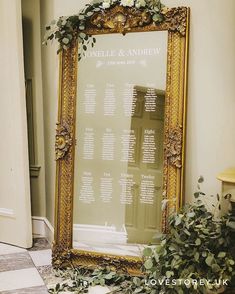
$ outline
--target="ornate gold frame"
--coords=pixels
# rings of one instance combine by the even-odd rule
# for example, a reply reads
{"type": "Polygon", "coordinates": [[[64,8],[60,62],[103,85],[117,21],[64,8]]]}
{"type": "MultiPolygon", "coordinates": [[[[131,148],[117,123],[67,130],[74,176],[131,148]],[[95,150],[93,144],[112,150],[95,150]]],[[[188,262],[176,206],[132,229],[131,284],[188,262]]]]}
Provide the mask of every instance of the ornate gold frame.
{"type": "MultiPolygon", "coordinates": [[[[163,22],[156,25],[146,12],[117,5],[113,8],[107,9],[105,13],[96,13],[90,18],[88,27],[85,32],[90,35],[117,33],[125,34],[131,32],[161,31],[168,30],[168,54],[165,122],[164,151],[164,196],[169,202],[163,213],[162,231],[167,232],[167,219],[170,214],[178,209],[183,202],[185,141],[186,119],[187,73],[189,18],[189,8],[181,7],[169,9],[165,15],[163,22]]],[[[72,243],[73,237],[73,204],[74,182],[74,164],[76,139],[75,135],[77,76],[78,64],[77,60],[78,48],[76,42],[68,50],[64,50],[60,56],[60,89],[58,113],[58,121],[56,135],[56,195],[55,218],[55,237],[53,247],[53,264],[56,268],[72,265],[97,265],[103,263],[111,264],[118,268],[126,269],[131,273],[139,273],[142,265],[142,259],[134,257],[125,257],[75,250],[72,243]]]]}

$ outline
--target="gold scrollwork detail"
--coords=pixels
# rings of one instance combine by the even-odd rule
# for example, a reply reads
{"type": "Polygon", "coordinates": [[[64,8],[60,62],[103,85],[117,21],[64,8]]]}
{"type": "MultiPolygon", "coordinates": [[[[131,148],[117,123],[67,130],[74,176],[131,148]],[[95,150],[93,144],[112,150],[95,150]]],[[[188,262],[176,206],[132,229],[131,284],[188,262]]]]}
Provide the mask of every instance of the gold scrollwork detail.
{"type": "Polygon", "coordinates": [[[55,148],[56,160],[63,159],[68,152],[73,142],[71,134],[69,130],[69,126],[62,124],[57,123],[56,136],[55,144],[55,148]]]}
{"type": "Polygon", "coordinates": [[[70,263],[71,253],[71,249],[66,249],[62,246],[58,246],[57,244],[53,243],[52,248],[52,261],[53,267],[57,268],[61,268],[61,267],[70,263]]]}
{"type": "Polygon", "coordinates": [[[130,30],[131,28],[140,27],[150,24],[152,20],[150,13],[146,11],[137,10],[134,8],[126,8],[122,6],[116,6],[112,9],[106,11],[108,12],[100,13],[96,13],[90,20],[91,25],[92,25],[100,29],[112,29],[118,32],[123,33],[126,31],[130,30]]]}
{"type": "Polygon", "coordinates": [[[130,256],[121,256],[105,254],[94,252],[85,251],[81,250],[73,249],[72,252],[72,256],[74,259],[73,264],[75,264],[85,266],[94,267],[94,269],[97,265],[102,266],[110,266],[114,271],[125,272],[130,274],[137,275],[141,274],[141,269],[143,265],[143,261],[142,258],[138,257],[130,256]]]}
{"type": "Polygon", "coordinates": [[[187,7],[180,7],[168,9],[164,9],[162,16],[162,20],[157,23],[154,22],[151,15],[149,11],[145,10],[138,10],[132,7],[125,7],[117,5],[110,9],[103,12],[97,12],[91,17],[89,21],[88,28],[92,30],[94,33],[99,30],[104,30],[104,32],[116,32],[124,34],[130,31],[142,29],[148,31],[159,29],[167,30],[173,32],[179,32],[181,36],[186,36],[187,20],[187,7]]]}
{"type": "Polygon", "coordinates": [[[169,31],[175,32],[179,32],[182,36],[185,36],[186,35],[187,23],[187,8],[185,7],[178,7],[176,8],[170,9],[169,8],[165,14],[165,22],[167,26],[169,31]]]}
{"type": "Polygon", "coordinates": [[[165,146],[165,151],[166,157],[171,165],[176,167],[177,168],[181,168],[182,166],[182,154],[183,134],[183,130],[182,126],[180,126],[169,130],[168,132],[167,139],[165,146]]]}

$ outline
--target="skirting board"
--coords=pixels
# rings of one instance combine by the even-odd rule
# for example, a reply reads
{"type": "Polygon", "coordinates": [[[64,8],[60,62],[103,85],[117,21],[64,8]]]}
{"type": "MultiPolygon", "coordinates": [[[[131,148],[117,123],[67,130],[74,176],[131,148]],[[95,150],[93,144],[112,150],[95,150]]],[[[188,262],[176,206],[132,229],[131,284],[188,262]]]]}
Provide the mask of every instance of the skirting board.
{"type": "Polygon", "coordinates": [[[32,223],[33,233],[34,237],[45,237],[51,243],[53,242],[54,236],[54,229],[53,227],[47,218],[43,217],[32,216],[32,223]]]}

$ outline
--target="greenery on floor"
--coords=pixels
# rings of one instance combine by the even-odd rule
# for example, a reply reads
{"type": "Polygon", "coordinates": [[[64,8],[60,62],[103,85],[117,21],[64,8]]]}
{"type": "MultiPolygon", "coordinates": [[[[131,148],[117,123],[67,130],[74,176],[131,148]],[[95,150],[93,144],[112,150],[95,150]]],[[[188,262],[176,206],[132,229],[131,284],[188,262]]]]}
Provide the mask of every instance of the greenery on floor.
{"type": "MultiPolygon", "coordinates": [[[[169,233],[161,237],[161,243],[157,246],[145,248],[143,252],[144,265],[143,266],[143,276],[135,277],[129,275],[125,272],[118,272],[112,267],[105,265],[99,267],[95,269],[81,267],[71,270],[57,272],[58,276],[63,277],[64,282],[56,285],[55,289],[50,289],[48,293],[60,293],[64,291],[78,293],[88,293],[88,287],[97,285],[106,286],[113,290],[109,293],[120,293],[124,294],[139,293],[160,294],[167,293],[171,294],[204,293],[216,293],[217,290],[224,290],[219,282],[223,280],[231,282],[232,278],[235,277],[235,260],[232,254],[235,224],[235,219],[230,213],[219,218],[220,204],[220,196],[217,194],[217,205],[207,205],[205,195],[200,189],[200,185],[198,185],[198,192],[194,193],[195,202],[184,206],[181,210],[170,217],[169,222],[169,233]]],[[[199,184],[203,182],[203,178],[199,178],[199,184]]],[[[225,199],[231,196],[226,194],[225,199]]]]}

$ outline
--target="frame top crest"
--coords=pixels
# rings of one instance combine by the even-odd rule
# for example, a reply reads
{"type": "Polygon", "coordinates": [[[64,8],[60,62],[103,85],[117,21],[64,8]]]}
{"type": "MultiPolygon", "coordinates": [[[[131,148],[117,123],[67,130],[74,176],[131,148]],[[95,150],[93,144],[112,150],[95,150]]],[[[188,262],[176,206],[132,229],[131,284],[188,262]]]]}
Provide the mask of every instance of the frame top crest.
{"type": "Polygon", "coordinates": [[[142,9],[138,9],[131,7],[124,7],[117,4],[115,6],[101,12],[98,12],[91,16],[87,21],[87,27],[86,32],[91,35],[111,33],[120,33],[125,34],[129,32],[147,31],[162,30],[166,30],[174,32],[179,32],[181,36],[185,36],[186,32],[187,20],[187,7],[180,7],[168,9],[165,9],[162,15],[162,20],[158,22],[154,22],[153,18],[149,11],[142,9]]]}

